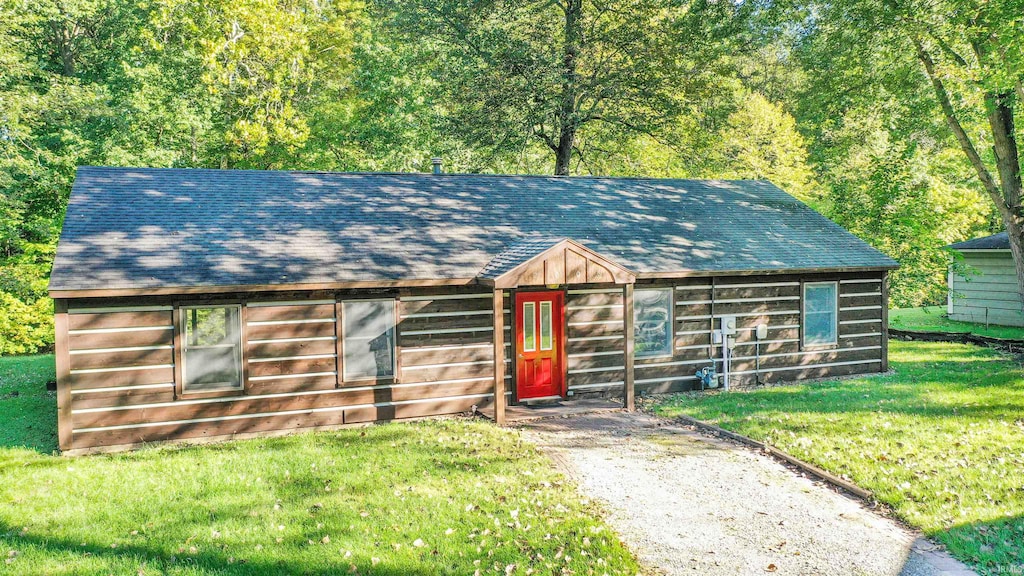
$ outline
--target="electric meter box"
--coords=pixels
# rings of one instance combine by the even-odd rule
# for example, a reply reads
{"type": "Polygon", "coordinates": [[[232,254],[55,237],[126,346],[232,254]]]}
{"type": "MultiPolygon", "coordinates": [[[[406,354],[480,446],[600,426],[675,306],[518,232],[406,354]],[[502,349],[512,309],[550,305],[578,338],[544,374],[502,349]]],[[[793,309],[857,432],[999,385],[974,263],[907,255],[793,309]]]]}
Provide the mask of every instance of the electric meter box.
{"type": "Polygon", "coordinates": [[[727,316],[719,316],[721,329],[724,335],[730,336],[735,335],[737,331],[737,325],[736,316],[731,315],[727,316]]]}

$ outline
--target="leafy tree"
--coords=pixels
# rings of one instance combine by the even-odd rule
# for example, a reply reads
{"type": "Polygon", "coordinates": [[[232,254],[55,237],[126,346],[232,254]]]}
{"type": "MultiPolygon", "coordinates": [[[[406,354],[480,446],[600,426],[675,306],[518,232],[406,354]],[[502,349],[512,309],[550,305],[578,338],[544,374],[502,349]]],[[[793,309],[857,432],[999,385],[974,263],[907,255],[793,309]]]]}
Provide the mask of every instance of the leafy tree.
{"type": "MultiPolygon", "coordinates": [[[[1020,0],[977,2],[970,0],[845,0],[837,2],[809,3],[808,38],[831,51],[828,70],[833,82],[869,89],[849,90],[854,93],[883,89],[911,108],[926,106],[941,119],[975,175],[976,181],[991,201],[1010,237],[1022,298],[1024,294],[1024,209],[1022,194],[1018,128],[1015,119],[1024,105],[1024,17],[1020,0]]],[[[827,51],[815,50],[814,54],[825,55],[827,51]]]]}
{"type": "Polygon", "coordinates": [[[720,135],[717,146],[718,172],[721,177],[748,179],[767,179],[802,200],[814,203],[820,194],[808,158],[806,143],[796,127],[795,119],[778,104],[771,102],[760,93],[745,93],[738,94],[738,108],[728,117],[727,125],[720,135]]]}
{"type": "Polygon", "coordinates": [[[377,7],[409,41],[424,43],[436,49],[434,76],[439,95],[437,105],[450,133],[460,135],[469,146],[490,149],[494,156],[530,154],[529,149],[539,144],[552,155],[554,174],[570,174],[573,159],[582,157],[583,133],[598,124],[611,126],[620,134],[644,134],[655,137],[676,118],[686,99],[709,88],[727,52],[725,38],[736,38],[746,4],[698,1],[682,6],[656,0],[627,0],[608,2],[589,0],[459,2],[455,0],[377,0],[377,7]]]}
{"type": "Polygon", "coordinates": [[[829,169],[828,191],[824,208],[836,221],[900,262],[901,268],[891,273],[890,299],[893,307],[911,307],[936,303],[944,299],[947,259],[940,247],[950,242],[948,235],[985,224],[984,211],[962,209],[984,206],[979,195],[967,194],[960,196],[956,190],[944,190],[931,173],[929,162],[931,150],[913,143],[892,139],[877,121],[849,122],[832,140],[845,151],[829,169]]]}

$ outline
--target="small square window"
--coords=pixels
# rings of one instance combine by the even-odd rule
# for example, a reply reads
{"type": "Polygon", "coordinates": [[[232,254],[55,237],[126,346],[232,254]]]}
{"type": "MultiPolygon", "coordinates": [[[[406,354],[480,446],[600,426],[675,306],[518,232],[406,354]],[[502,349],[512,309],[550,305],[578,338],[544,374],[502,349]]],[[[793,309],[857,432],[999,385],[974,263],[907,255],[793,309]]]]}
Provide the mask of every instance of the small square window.
{"type": "Polygon", "coordinates": [[[240,389],[242,385],[241,378],[241,325],[239,304],[230,306],[181,307],[182,358],[183,392],[202,392],[240,389]]]}
{"type": "Polygon", "coordinates": [[[658,288],[654,289],[639,289],[634,291],[634,345],[635,357],[641,357],[672,356],[673,350],[672,317],[672,288],[658,288]]]}
{"type": "Polygon", "coordinates": [[[344,381],[358,380],[387,379],[395,377],[395,299],[386,300],[355,300],[343,302],[343,313],[344,381]]]}
{"type": "Polygon", "coordinates": [[[803,292],[803,345],[814,346],[832,345],[837,343],[837,300],[838,284],[834,282],[817,282],[813,283],[805,283],[803,292]]]}

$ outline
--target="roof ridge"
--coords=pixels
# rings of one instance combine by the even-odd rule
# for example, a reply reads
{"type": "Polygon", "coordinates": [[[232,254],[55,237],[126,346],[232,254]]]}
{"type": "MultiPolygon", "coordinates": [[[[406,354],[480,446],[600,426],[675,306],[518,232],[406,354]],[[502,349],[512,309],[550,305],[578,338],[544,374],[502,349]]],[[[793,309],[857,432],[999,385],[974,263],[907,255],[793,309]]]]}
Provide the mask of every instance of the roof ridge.
{"type": "Polygon", "coordinates": [[[319,170],[269,170],[244,168],[178,167],[114,166],[80,165],[78,169],[94,169],[108,171],[128,171],[135,170],[158,171],[202,171],[224,173],[295,174],[351,176],[406,176],[435,178],[454,177],[509,178],[563,179],[568,180],[612,180],[709,183],[713,182],[730,183],[736,182],[773,184],[767,179],[691,178],[644,176],[584,175],[565,175],[514,173],[494,173],[448,172],[437,174],[430,172],[366,171],[341,171],[319,170]]]}

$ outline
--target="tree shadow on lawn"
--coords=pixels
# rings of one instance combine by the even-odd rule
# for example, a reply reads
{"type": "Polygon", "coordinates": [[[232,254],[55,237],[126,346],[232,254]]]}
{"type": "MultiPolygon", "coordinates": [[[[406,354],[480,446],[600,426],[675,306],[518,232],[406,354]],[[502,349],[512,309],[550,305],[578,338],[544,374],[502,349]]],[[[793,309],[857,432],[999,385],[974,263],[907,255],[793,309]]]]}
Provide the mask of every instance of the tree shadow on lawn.
{"type": "MultiPolygon", "coordinates": [[[[65,458],[24,450],[0,449],[0,459],[11,465],[0,471],[0,497],[13,505],[0,515],[0,552],[21,551],[11,564],[41,562],[55,566],[66,558],[71,566],[81,561],[84,572],[98,560],[97,572],[135,571],[143,567],[203,574],[307,574],[313,576],[348,573],[353,564],[361,574],[436,574],[442,557],[428,547],[395,554],[386,538],[404,539],[400,533],[389,533],[407,506],[431,506],[431,501],[417,500],[404,504],[388,497],[396,487],[451,478],[510,461],[497,450],[462,450],[461,442],[437,446],[419,446],[425,435],[406,424],[386,424],[367,431],[356,429],[314,432],[203,445],[168,445],[126,453],[65,458]],[[184,471],[199,479],[219,466],[231,472],[211,483],[162,479],[168,474],[184,471]],[[289,527],[283,542],[274,542],[275,532],[254,537],[249,533],[280,521],[289,527]],[[211,540],[208,535],[215,528],[244,540],[227,546],[231,539],[211,540]],[[255,490],[235,481],[236,475],[263,478],[255,490]],[[244,469],[247,458],[259,458],[264,462],[244,469]],[[163,493],[146,498],[155,482],[163,493]],[[275,518],[277,503],[289,516],[275,518]],[[190,552],[190,541],[198,535],[196,552],[190,552]],[[374,508],[385,499],[394,501],[383,509],[374,508]],[[325,486],[333,482],[336,489],[325,494],[325,486]],[[374,530],[373,539],[363,534],[362,529],[374,530]],[[332,538],[329,544],[320,543],[325,534],[332,538]],[[135,526],[144,534],[130,534],[135,526]],[[51,508],[45,500],[57,500],[51,508]],[[261,541],[264,550],[253,549],[261,541]]],[[[452,437],[457,430],[441,422],[436,433],[452,437]]],[[[442,527],[421,525],[429,542],[442,527]]]]}
{"type": "MultiPolygon", "coordinates": [[[[335,560],[315,559],[308,564],[291,560],[267,558],[238,558],[238,552],[226,547],[220,550],[204,547],[202,551],[172,551],[159,545],[133,544],[119,544],[116,548],[89,541],[23,533],[20,528],[0,522],[0,542],[18,554],[7,555],[10,569],[17,569],[18,563],[33,562],[32,556],[40,553],[50,559],[62,558],[54,564],[59,567],[69,557],[111,564],[111,568],[101,567],[83,571],[101,573],[129,569],[141,574],[156,567],[162,574],[174,569],[191,574],[215,574],[219,576],[289,574],[311,576],[331,576],[350,573],[369,573],[387,576],[437,574],[437,568],[428,562],[405,562],[397,563],[387,559],[376,559],[355,550],[348,559],[338,552],[335,560]]],[[[302,545],[291,541],[290,546],[302,545]]]]}

